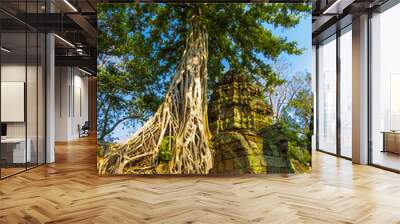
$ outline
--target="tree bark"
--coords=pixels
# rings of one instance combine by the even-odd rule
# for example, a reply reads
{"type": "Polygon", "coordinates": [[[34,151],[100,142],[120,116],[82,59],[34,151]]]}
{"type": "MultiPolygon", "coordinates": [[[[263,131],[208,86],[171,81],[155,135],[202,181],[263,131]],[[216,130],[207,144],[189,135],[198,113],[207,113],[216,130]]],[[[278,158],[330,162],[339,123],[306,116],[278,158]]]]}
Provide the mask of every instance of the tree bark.
{"type": "Polygon", "coordinates": [[[160,106],[155,114],[124,144],[114,145],[107,151],[103,161],[99,163],[99,174],[120,174],[125,173],[126,169],[136,170],[140,170],[140,173],[157,173],[155,167],[159,164],[158,155],[162,141],[166,136],[173,140],[170,145],[171,158],[166,165],[167,173],[176,174],[207,174],[212,167],[213,161],[212,149],[209,142],[211,135],[209,130],[207,112],[207,96],[206,98],[207,84],[208,36],[206,28],[199,21],[199,17],[195,17],[191,22],[192,27],[187,38],[186,46],[176,72],[163,102],[160,106]]]}

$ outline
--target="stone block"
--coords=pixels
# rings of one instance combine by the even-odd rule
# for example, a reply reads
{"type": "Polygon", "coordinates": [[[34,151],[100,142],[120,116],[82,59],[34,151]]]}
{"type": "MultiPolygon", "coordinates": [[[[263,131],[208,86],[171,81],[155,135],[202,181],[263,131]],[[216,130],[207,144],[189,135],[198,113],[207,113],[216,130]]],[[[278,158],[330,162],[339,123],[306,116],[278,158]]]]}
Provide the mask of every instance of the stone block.
{"type": "Polygon", "coordinates": [[[272,122],[271,111],[267,104],[263,100],[263,94],[260,86],[253,82],[249,76],[235,71],[229,71],[215,87],[209,105],[209,117],[210,129],[213,135],[212,141],[215,152],[214,159],[214,167],[213,172],[224,173],[264,173],[284,168],[287,160],[287,153],[283,150],[287,149],[287,143],[281,142],[269,142],[266,134],[259,131],[270,126],[272,122]]]}

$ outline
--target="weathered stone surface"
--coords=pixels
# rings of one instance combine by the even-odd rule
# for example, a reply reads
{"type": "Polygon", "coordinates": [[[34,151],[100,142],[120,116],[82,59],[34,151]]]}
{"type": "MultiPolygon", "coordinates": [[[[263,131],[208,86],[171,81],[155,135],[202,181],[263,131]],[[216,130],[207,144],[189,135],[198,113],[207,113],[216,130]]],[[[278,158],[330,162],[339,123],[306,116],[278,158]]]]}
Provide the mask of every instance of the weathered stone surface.
{"type": "Polygon", "coordinates": [[[270,125],[265,127],[258,132],[263,139],[263,150],[266,157],[267,162],[268,166],[268,172],[275,173],[289,172],[289,173],[293,172],[290,161],[288,157],[288,141],[287,137],[279,125],[270,125]]]}
{"type": "Polygon", "coordinates": [[[287,145],[283,138],[279,138],[278,142],[274,142],[275,145],[265,144],[269,140],[264,137],[269,134],[264,134],[260,131],[271,125],[271,112],[267,104],[263,101],[263,97],[261,87],[252,82],[249,76],[233,71],[229,71],[225,75],[223,80],[214,88],[209,107],[209,117],[210,129],[213,135],[212,142],[214,150],[215,148],[214,164],[212,172],[217,173],[233,173],[231,174],[253,173],[288,172],[288,168],[287,145]]]}
{"type": "Polygon", "coordinates": [[[214,88],[212,97],[211,98],[209,114],[210,124],[210,129],[217,133],[230,130],[251,130],[255,131],[270,123],[271,119],[269,115],[271,111],[262,99],[262,92],[259,86],[251,82],[249,76],[232,71],[226,73],[223,80],[214,88]]]}

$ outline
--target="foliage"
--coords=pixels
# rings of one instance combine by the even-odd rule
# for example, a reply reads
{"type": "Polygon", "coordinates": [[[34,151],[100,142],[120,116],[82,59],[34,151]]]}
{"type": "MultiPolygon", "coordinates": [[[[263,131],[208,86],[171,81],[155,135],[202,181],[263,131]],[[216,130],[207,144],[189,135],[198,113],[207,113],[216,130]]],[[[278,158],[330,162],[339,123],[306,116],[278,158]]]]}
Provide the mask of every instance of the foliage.
{"type": "Polygon", "coordinates": [[[275,77],[276,81],[264,87],[266,94],[266,101],[270,104],[274,117],[275,122],[280,124],[286,131],[291,143],[304,149],[311,150],[311,142],[313,122],[313,97],[311,87],[311,74],[308,72],[300,73],[302,72],[293,73],[292,65],[283,59],[279,59],[274,65],[271,77],[275,77]]]}
{"type": "Polygon", "coordinates": [[[299,126],[299,129],[303,129],[300,132],[304,134],[305,143],[302,145],[306,148],[311,149],[311,141],[313,129],[313,96],[311,92],[303,89],[296,96],[289,104],[291,106],[292,110],[292,116],[296,118],[296,122],[299,126]]]}
{"type": "Polygon", "coordinates": [[[290,101],[288,101],[288,105],[282,116],[282,121],[286,123],[291,131],[297,134],[297,138],[293,139],[297,145],[301,147],[306,149],[311,150],[311,141],[313,129],[313,97],[311,89],[311,76],[309,72],[302,78],[301,82],[303,83],[296,93],[290,101]]]}
{"type": "Polygon", "coordinates": [[[151,113],[155,111],[161,100],[156,94],[148,89],[152,88],[150,82],[136,80],[135,75],[131,73],[118,70],[118,67],[110,63],[104,67],[99,67],[97,76],[98,82],[97,108],[98,120],[98,137],[100,141],[113,140],[110,135],[118,125],[126,121],[131,121],[125,125],[133,125],[134,123],[146,120],[151,113]]]}
{"type": "Polygon", "coordinates": [[[305,149],[300,148],[300,147],[295,145],[293,142],[289,142],[288,146],[289,158],[294,159],[301,163],[302,164],[307,167],[311,166],[311,155],[309,151],[305,149]]]}
{"type": "Polygon", "coordinates": [[[162,140],[158,155],[158,160],[163,163],[166,163],[171,160],[172,157],[171,146],[173,144],[174,138],[173,136],[167,136],[162,139],[162,140]]]}
{"type": "Polygon", "coordinates": [[[273,65],[272,69],[273,71],[270,76],[271,81],[264,86],[267,101],[270,105],[273,112],[274,117],[275,121],[281,119],[285,112],[288,108],[294,106],[290,104],[298,95],[301,91],[310,92],[310,76],[307,72],[304,74],[300,72],[293,73],[293,65],[282,58],[279,58],[277,62],[273,65]]]}
{"type": "Polygon", "coordinates": [[[209,80],[208,85],[212,87],[226,69],[231,68],[248,72],[256,78],[266,80],[268,86],[280,81],[274,77],[266,59],[276,60],[282,53],[293,54],[301,54],[303,50],[298,47],[296,42],[275,35],[266,26],[289,28],[298,25],[300,18],[310,12],[310,6],[306,4],[98,4],[98,28],[99,32],[98,41],[98,84],[98,129],[100,141],[113,141],[112,133],[119,124],[124,124],[128,127],[134,126],[145,120],[154,113],[160,103],[183,52],[192,16],[201,11],[200,21],[207,29],[209,34],[208,43],[209,56],[208,65],[209,80]]]}
{"type": "Polygon", "coordinates": [[[264,149],[268,153],[273,155],[278,153],[284,145],[281,145],[281,141],[287,141],[288,153],[288,157],[292,166],[291,169],[296,173],[300,173],[309,172],[311,165],[311,149],[306,147],[306,143],[311,140],[304,138],[302,133],[299,133],[297,129],[293,128],[293,124],[288,123],[282,120],[279,120],[274,124],[266,127],[261,130],[261,133],[264,140],[264,149]]]}
{"type": "Polygon", "coordinates": [[[279,151],[280,149],[280,141],[283,140],[287,140],[289,141],[287,134],[287,129],[286,129],[279,123],[275,123],[275,124],[264,127],[260,132],[264,140],[264,148],[268,151],[272,153],[275,151],[279,151]]]}

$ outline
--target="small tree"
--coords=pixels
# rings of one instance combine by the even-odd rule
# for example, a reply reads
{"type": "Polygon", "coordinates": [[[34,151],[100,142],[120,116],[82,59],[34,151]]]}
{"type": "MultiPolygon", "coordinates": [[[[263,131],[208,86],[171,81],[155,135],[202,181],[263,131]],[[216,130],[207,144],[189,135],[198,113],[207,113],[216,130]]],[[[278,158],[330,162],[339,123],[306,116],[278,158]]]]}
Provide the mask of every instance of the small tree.
{"type": "Polygon", "coordinates": [[[289,103],[290,108],[289,112],[293,119],[299,126],[302,131],[303,135],[303,146],[309,150],[311,150],[311,140],[313,132],[313,95],[311,89],[311,73],[307,73],[303,80],[306,84],[303,87],[289,103]]]}
{"type": "Polygon", "coordinates": [[[266,98],[270,106],[273,113],[275,120],[278,121],[282,118],[284,112],[287,111],[290,106],[290,102],[302,91],[308,89],[309,81],[308,83],[307,77],[303,77],[306,76],[300,72],[294,73],[292,64],[281,58],[276,62],[272,68],[272,72],[273,71],[269,77],[268,76],[269,80],[265,86],[266,98]]]}

